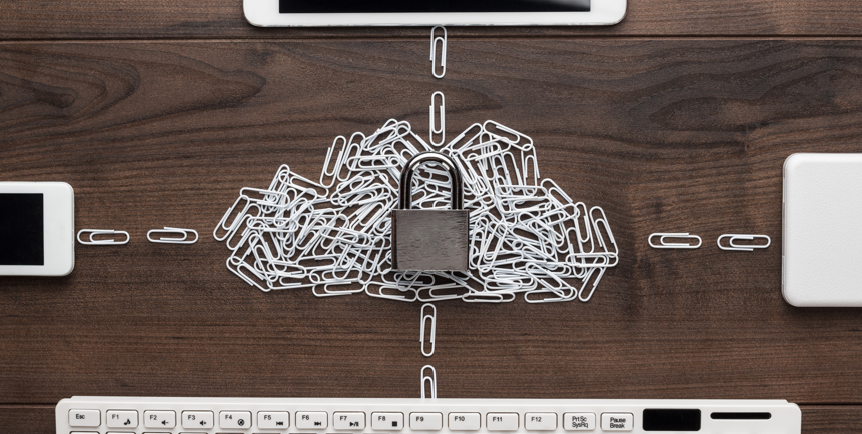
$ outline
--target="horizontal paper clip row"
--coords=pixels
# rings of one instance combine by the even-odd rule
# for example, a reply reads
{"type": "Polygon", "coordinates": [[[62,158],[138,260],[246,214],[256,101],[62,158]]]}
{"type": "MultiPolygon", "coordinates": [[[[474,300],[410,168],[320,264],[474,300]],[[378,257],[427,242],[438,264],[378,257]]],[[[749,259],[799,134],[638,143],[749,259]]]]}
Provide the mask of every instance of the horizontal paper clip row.
{"type": "MultiPolygon", "coordinates": [[[[129,233],[125,231],[121,231],[101,229],[82,229],[77,234],[77,240],[80,244],[89,245],[118,245],[127,244],[130,239],[129,233]],[[107,238],[109,239],[95,239],[96,236],[101,236],[105,235],[122,235],[126,239],[107,238]],[[84,240],[80,237],[84,234],[88,235],[84,240]]],[[[164,229],[156,229],[148,231],[147,238],[150,242],[156,243],[175,244],[194,244],[198,239],[198,234],[195,230],[169,227],[164,227],[164,229]],[[170,234],[176,236],[168,237],[153,238],[157,234],[170,234]],[[188,238],[193,235],[193,239],[188,238]]]]}
{"type": "MultiPolygon", "coordinates": [[[[734,251],[752,251],[769,247],[771,243],[771,238],[766,235],[728,234],[724,234],[718,237],[717,242],[718,247],[723,250],[734,251]],[[751,243],[741,244],[737,244],[736,241],[754,241],[757,240],[766,240],[765,244],[755,244],[751,243]],[[728,246],[722,245],[722,239],[728,238],[728,246]]],[[[694,249],[699,248],[702,244],[702,240],[699,236],[686,233],[653,233],[648,238],[648,242],[651,247],[659,249],[694,249]],[[687,240],[682,242],[669,242],[668,239],[677,240],[687,240]],[[657,243],[653,242],[657,238],[657,243]]]]}

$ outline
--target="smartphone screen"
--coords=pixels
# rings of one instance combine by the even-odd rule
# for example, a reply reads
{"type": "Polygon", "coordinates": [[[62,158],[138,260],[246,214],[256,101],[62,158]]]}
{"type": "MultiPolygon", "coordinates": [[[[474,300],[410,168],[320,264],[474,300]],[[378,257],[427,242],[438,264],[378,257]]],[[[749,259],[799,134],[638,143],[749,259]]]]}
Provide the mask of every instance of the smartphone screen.
{"type": "Polygon", "coordinates": [[[44,265],[45,258],[44,249],[43,193],[13,194],[1,193],[0,198],[0,265],[44,265]]]}

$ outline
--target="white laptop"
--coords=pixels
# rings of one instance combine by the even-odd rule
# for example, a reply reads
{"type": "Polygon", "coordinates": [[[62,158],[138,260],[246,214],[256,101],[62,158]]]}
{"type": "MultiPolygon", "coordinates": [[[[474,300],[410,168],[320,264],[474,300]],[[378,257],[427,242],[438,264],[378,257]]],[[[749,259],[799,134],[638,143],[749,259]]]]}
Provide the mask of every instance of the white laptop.
{"type": "Polygon", "coordinates": [[[451,25],[612,25],[622,21],[626,10],[626,0],[402,0],[243,0],[245,18],[254,26],[394,26],[417,25],[424,26],[451,25]]]}
{"type": "Polygon", "coordinates": [[[799,153],[787,158],[784,165],[783,262],[783,297],[793,306],[844,307],[862,307],[862,154],[829,154],[799,153]]]}

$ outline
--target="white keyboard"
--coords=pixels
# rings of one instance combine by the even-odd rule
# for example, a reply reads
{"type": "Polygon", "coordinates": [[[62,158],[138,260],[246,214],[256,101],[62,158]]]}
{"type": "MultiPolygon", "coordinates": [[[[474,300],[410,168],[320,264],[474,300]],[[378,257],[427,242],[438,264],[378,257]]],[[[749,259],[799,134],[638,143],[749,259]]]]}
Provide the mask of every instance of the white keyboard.
{"type": "Polygon", "coordinates": [[[218,433],[347,434],[526,434],[561,434],[621,432],[633,433],[692,432],[707,434],[801,434],[801,413],[797,405],[781,400],[603,400],[479,399],[263,398],[73,397],[59,401],[55,410],[57,434],[170,433],[214,434],[218,433]]]}

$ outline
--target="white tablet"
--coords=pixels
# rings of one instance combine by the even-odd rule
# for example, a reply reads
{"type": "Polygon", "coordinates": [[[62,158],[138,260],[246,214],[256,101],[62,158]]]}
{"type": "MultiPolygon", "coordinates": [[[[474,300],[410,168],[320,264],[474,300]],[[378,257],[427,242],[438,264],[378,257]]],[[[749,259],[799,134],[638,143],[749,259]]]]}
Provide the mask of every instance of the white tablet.
{"type": "Polygon", "coordinates": [[[53,276],[61,276],[68,275],[74,267],[74,195],[72,187],[68,183],[56,182],[0,182],[0,275],[53,276]]]}
{"type": "Polygon", "coordinates": [[[626,0],[373,0],[243,0],[244,15],[250,24],[257,26],[332,26],[479,25],[612,25],[622,21],[626,10],[626,0]]]}
{"type": "Polygon", "coordinates": [[[790,155],[784,164],[783,261],[783,297],[793,306],[842,307],[862,307],[862,154],[822,154],[803,153],[790,155]]]}

